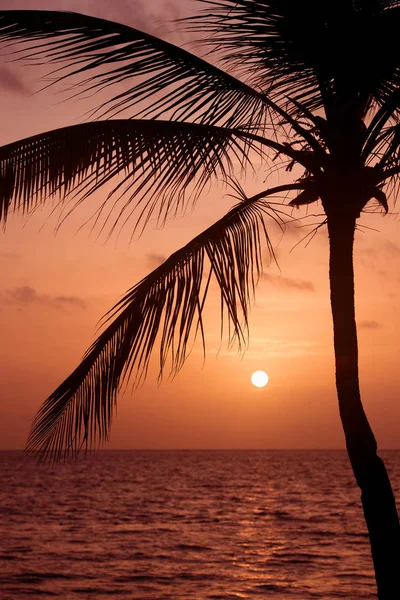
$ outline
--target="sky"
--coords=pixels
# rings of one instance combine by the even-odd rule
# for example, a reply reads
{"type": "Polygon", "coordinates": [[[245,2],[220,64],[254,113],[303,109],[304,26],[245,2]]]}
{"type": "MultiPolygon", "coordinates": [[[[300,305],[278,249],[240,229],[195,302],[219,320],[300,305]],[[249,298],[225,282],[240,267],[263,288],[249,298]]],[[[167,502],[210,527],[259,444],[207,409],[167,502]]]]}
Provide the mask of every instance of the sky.
{"type": "MultiPolygon", "coordinates": [[[[123,449],[244,448],[344,448],[344,441],[338,413],[334,379],[334,364],[328,278],[328,241],[326,231],[322,228],[309,244],[304,237],[319,217],[309,215],[305,220],[291,222],[284,235],[272,223],[266,223],[275,247],[279,268],[266,260],[265,272],[258,286],[250,320],[250,340],[244,355],[229,349],[219,335],[219,302],[216,293],[210,294],[206,332],[207,356],[204,363],[200,345],[195,346],[182,371],[173,379],[157,385],[157,371],[153,362],[145,386],[133,391],[130,386],[120,397],[107,448],[123,449]],[[261,369],[269,373],[270,383],[263,389],[255,389],[250,382],[252,372],[261,369]]],[[[11,217],[0,239],[0,370],[1,392],[0,417],[0,449],[23,448],[34,413],[49,394],[77,365],[86,349],[95,338],[97,321],[131,286],[182,245],[225,213],[233,203],[225,188],[215,185],[200,199],[194,211],[158,229],[153,222],[140,238],[130,241],[129,225],[120,236],[109,239],[81,226],[108,192],[101,191],[66,220],[56,234],[59,213],[52,213],[50,204],[27,219],[17,215],[11,217]]],[[[361,390],[365,408],[381,448],[399,448],[400,419],[398,349],[400,278],[399,218],[396,211],[384,218],[380,214],[362,216],[355,246],[356,307],[359,336],[361,390]]],[[[1,145],[47,130],[83,121],[88,101],[68,101],[54,90],[39,93],[42,69],[14,63],[4,56],[0,60],[0,109],[3,120],[0,136],[1,145]]],[[[126,23],[178,43],[191,44],[191,40],[174,31],[166,21],[191,12],[184,0],[133,2],[128,0],[100,1],[0,1],[0,9],[40,8],[76,11],[126,23]]],[[[260,170],[242,179],[242,185],[249,195],[265,188],[266,171],[260,170]]],[[[289,181],[287,174],[270,177],[268,186],[289,181]]]]}

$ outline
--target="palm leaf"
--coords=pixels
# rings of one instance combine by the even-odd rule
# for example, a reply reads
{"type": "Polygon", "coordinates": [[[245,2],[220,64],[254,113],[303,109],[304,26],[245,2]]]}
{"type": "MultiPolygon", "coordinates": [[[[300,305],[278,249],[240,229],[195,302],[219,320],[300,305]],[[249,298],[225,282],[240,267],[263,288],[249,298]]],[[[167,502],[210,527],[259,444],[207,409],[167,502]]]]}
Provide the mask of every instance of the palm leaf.
{"type": "Polygon", "coordinates": [[[373,150],[367,158],[368,163],[374,164],[375,169],[379,174],[383,173],[386,169],[395,167],[399,165],[400,128],[399,124],[385,128],[381,134],[376,139],[373,150]]]}
{"type": "Polygon", "coordinates": [[[107,120],[76,125],[40,134],[0,148],[0,221],[6,222],[9,211],[29,213],[43,203],[48,196],[58,197],[69,212],[117,175],[122,173],[122,180],[115,184],[111,192],[92,217],[95,223],[102,221],[102,229],[111,220],[111,233],[118,225],[122,227],[137,208],[135,228],[144,227],[155,214],[159,225],[170,215],[182,212],[190,199],[194,202],[204,187],[214,176],[221,175],[225,179],[234,172],[233,159],[242,167],[250,163],[249,150],[253,149],[263,157],[263,147],[288,156],[311,171],[316,163],[311,153],[293,150],[289,144],[281,144],[242,130],[190,123],[156,120],[107,120]]]}
{"type": "Polygon", "coordinates": [[[371,153],[379,147],[378,153],[381,149],[383,144],[384,147],[388,139],[392,137],[393,132],[398,130],[399,113],[400,103],[400,89],[396,89],[387,99],[377,111],[369,124],[365,134],[365,141],[361,156],[365,160],[369,160],[371,153]],[[388,122],[393,124],[387,126],[388,122]]]}
{"type": "Polygon", "coordinates": [[[390,198],[394,204],[397,202],[400,190],[400,124],[395,126],[386,128],[381,135],[377,138],[375,147],[369,158],[375,163],[373,170],[376,172],[376,187],[379,194],[374,194],[379,203],[383,206],[385,212],[388,212],[388,207],[387,198],[390,198]]]}
{"type": "Polygon", "coordinates": [[[287,0],[199,0],[208,6],[202,14],[188,19],[192,30],[210,35],[207,42],[220,56],[222,61],[238,73],[245,71],[250,74],[250,84],[266,92],[278,102],[289,96],[300,102],[310,110],[324,106],[326,110],[336,110],[338,105],[353,106],[364,115],[372,100],[381,104],[400,85],[400,55],[397,41],[400,18],[399,2],[386,0],[324,0],[293,1],[287,0]]]}
{"type": "Polygon", "coordinates": [[[190,53],[158,38],[124,25],[80,14],[49,11],[0,11],[0,39],[22,48],[13,56],[27,58],[40,64],[46,62],[63,65],[54,73],[56,82],[74,76],[80,76],[79,85],[77,96],[89,91],[94,92],[116,84],[136,79],[136,84],[105,102],[94,112],[98,117],[115,116],[120,112],[145,101],[145,107],[136,112],[135,117],[150,118],[165,118],[168,114],[175,120],[187,120],[209,124],[219,124],[231,127],[250,127],[253,132],[268,123],[274,127],[279,116],[316,151],[320,150],[318,143],[309,130],[302,128],[283,107],[278,105],[265,93],[261,94],[238,79],[190,53]]]}
{"type": "Polygon", "coordinates": [[[294,184],[278,187],[241,201],[221,219],[174,254],[130,290],[104,318],[104,324],[111,322],[89,349],[78,367],[46,400],[34,420],[27,444],[27,452],[38,452],[41,460],[54,459],[76,452],[83,446],[88,448],[107,439],[118,392],[122,384],[132,377],[136,385],[140,384],[146,375],[151,355],[158,340],[160,375],[164,372],[169,358],[172,373],[179,372],[186,358],[190,346],[200,331],[204,346],[203,311],[211,276],[218,282],[221,295],[221,309],[229,325],[228,332],[231,341],[237,341],[241,347],[246,341],[247,317],[253,290],[262,269],[262,235],[271,253],[272,249],[263,220],[266,213],[274,219],[280,218],[263,197],[297,188],[294,184]],[[207,259],[210,267],[209,276],[205,276],[204,266],[207,259]]]}
{"type": "MultiPolygon", "coordinates": [[[[227,175],[233,170],[232,159],[235,158],[242,163],[246,162],[249,142],[241,132],[210,126],[164,121],[109,120],[89,123],[59,129],[25,139],[0,148],[0,220],[6,221],[9,210],[30,212],[48,196],[68,197],[75,206],[117,175],[123,173],[122,181],[115,185],[110,195],[115,201],[108,210],[106,221],[113,209],[120,207],[113,226],[130,215],[134,207],[141,207],[138,222],[145,223],[155,211],[161,223],[172,210],[176,212],[184,207],[185,191],[192,182],[197,194],[215,174],[227,175]],[[126,196],[125,202],[121,205],[121,199],[126,196]]],[[[96,212],[96,219],[100,217],[107,204],[107,199],[96,212]]]]}
{"type": "Polygon", "coordinates": [[[210,124],[225,124],[233,127],[252,122],[252,128],[263,122],[266,116],[263,96],[242,82],[196,56],[170,43],[122,24],[75,13],[48,11],[22,10],[18,11],[0,11],[0,41],[7,42],[18,50],[11,56],[15,58],[26,58],[37,64],[48,63],[61,66],[53,74],[56,82],[73,76],[77,77],[79,94],[106,89],[113,85],[128,82],[128,87],[99,106],[98,116],[114,116],[123,110],[145,103],[133,116],[147,118],[165,118],[168,114],[176,120],[188,120],[210,124]]]}

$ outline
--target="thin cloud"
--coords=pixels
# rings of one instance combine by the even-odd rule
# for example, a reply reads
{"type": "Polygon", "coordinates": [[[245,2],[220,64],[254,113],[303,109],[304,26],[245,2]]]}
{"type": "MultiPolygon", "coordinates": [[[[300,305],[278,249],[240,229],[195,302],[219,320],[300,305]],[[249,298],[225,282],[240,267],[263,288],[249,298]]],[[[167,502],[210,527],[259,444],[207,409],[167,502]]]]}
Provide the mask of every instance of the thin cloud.
{"type": "Polygon", "coordinates": [[[391,256],[398,257],[400,256],[400,246],[394,242],[390,240],[386,240],[382,243],[381,243],[375,247],[370,246],[362,249],[359,251],[366,256],[375,258],[382,251],[391,256]]]}
{"type": "Polygon", "coordinates": [[[86,308],[86,304],[85,301],[78,297],[70,296],[56,296],[58,297],[54,297],[52,301],[57,305],[63,306],[67,306],[67,305],[76,307],[84,309],[86,308]]]}
{"type": "Polygon", "coordinates": [[[292,278],[269,274],[270,273],[263,273],[262,279],[277,286],[290,289],[295,289],[310,292],[315,292],[315,288],[313,283],[311,281],[292,278]]]}
{"type": "MultiPolygon", "coordinates": [[[[321,347],[320,342],[312,340],[304,340],[290,341],[272,338],[254,337],[250,336],[249,348],[243,352],[243,357],[255,359],[264,358],[293,358],[305,356],[314,356],[323,354],[321,347]]],[[[238,350],[224,347],[224,340],[218,345],[212,342],[207,345],[207,350],[211,353],[217,353],[218,355],[231,356],[236,354],[238,350]]],[[[207,339],[217,338],[217,335],[207,335],[207,339]]],[[[196,349],[197,353],[201,351],[196,349]]]]}
{"type": "Polygon", "coordinates": [[[361,259],[360,262],[364,267],[372,271],[373,271],[383,278],[387,278],[389,275],[387,271],[383,269],[380,268],[380,262],[376,264],[375,257],[372,253],[370,254],[371,258],[369,259],[361,259]]]}
{"type": "Polygon", "coordinates": [[[148,253],[146,256],[146,260],[148,267],[152,269],[152,270],[156,268],[160,265],[165,261],[167,257],[165,255],[154,253],[148,253]]]}
{"type": "Polygon", "coordinates": [[[366,268],[375,272],[380,276],[384,278],[391,279],[393,274],[382,268],[382,263],[383,255],[389,256],[392,259],[396,259],[400,258],[400,246],[394,242],[389,240],[385,240],[378,243],[375,247],[369,246],[361,249],[360,252],[362,256],[360,263],[366,268]]]}
{"type": "Polygon", "coordinates": [[[378,329],[382,328],[382,325],[378,322],[374,320],[363,320],[358,323],[358,328],[363,329],[378,329]]]}
{"type": "Polygon", "coordinates": [[[69,306],[70,307],[84,309],[86,308],[86,304],[84,300],[78,297],[72,296],[53,296],[46,294],[40,294],[33,288],[31,286],[25,285],[6,290],[1,299],[3,304],[9,304],[17,306],[21,308],[31,306],[44,306],[56,309],[64,309],[69,306]]]}
{"type": "Polygon", "coordinates": [[[365,247],[367,248],[362,248],[358,251],[362,254],[371,257],[375,257],[377,252],[376,248],[372,247],[365,247]]]}
{"type": "Polygon", "coordinates": [[[320,343],[316,341],[306,340],[290,341],[267,338],[260,338],[254,339],[254,338],[250,340],[250,349],[244,354],[248,358],[267,357],[288,358],[292,358],[304,356],[309,356],[320,355],[321,353],[320,343]]]}
{"type": "Polygon", "coordinates": [[[14,260],[20,257],[19,256],[16,252],[1,252],[0,250],[0,260],[14,260]]]}
{"type": "Polygon", "coordinates": [[[177,3],[172,1],[168,1],[160,3],[153,3],[142,0],[137,0],[133,4],[131,0],[120,0],[115,3],[111,3],[107,0],[100,1],[90,2],[87,12],[90,14],[97,15],[107,19],[126,24],[135,28],[163,38],[171,38],[176,37],[177,33],[173,29],[170,23],[184,16],[183,8],[177,3]]]}
{"type": "Polygon", "coordinates": [[[383,244],[385,252],[393,256],[400,256],[400,246],[397,244],[389,240],[385,240],[384,245],[383,244]]]}
{"type": "Polygon", "coordinates": [[[27,95],[30,93],[27,87],[20,77],[9,68],[4,66],[0,66],[0,87],[9,91],[15,93],[22,95],[27,95]]]}

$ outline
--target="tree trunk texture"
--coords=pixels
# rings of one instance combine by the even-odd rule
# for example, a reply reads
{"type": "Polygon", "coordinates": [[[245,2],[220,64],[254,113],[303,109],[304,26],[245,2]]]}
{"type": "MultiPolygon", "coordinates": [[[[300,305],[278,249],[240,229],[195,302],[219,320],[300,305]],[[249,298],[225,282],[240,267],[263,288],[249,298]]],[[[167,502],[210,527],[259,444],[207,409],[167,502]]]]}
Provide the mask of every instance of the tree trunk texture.
{"type": "Polygon", "coordinates": [[[339,404],[340,415],[345,435],[347,450],[357,483],[361,490],[361,499],[365,518],[369,533],[372,555],[375,570],[379,600],[391,600],[400,599],[400,527],[395,500],[385,466],[377,453],[377,444],[363,408],[360,396],[358,372],[358,352],[355,316],[353,256],[353,247],[356,218],[351,215],[328,215],[328,228],[330,244],[330,263],[329,267],[336,370],[336,382],[339,404]]]}

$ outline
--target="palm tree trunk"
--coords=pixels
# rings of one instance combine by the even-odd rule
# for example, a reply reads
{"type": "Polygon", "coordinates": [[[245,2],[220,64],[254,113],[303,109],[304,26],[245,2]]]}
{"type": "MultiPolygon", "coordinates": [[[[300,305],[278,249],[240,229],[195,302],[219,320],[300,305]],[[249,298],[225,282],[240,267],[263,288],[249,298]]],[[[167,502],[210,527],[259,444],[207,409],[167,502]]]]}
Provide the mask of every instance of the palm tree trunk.
{"type": "Polygon", "coordinates": [[[357,483],[361,490],[361,497],[365,518],[369,533],[373,561],[375,570],[379,600],[393,600],[400,597],[400,528],[396,505],[390,482],[383,462],[377,454],[377,446],[374,435],[368,421],[361,402],[358,375],[358,358],[357,335],[355,319],[353,257],[353,247],[356,218],[351,215],[343,214],[328,215],[328,228],[330,244],[330,264],[329,268],[336,368],[336,382],[341,420],[345,435],[347,450],[357,483]]]}

